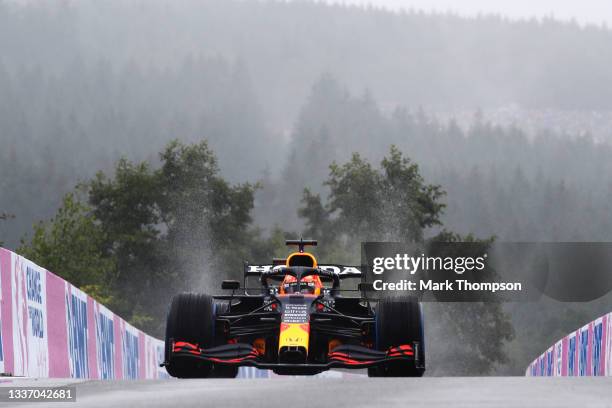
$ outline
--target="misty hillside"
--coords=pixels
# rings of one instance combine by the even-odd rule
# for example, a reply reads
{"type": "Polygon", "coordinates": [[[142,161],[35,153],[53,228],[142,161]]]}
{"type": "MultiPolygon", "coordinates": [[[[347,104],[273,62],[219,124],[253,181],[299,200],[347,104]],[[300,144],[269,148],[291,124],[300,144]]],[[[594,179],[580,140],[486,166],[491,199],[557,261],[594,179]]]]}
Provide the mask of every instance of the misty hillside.
{"type": "Polygon", "coordinates": [[[299,116],[293,131],[286,169],[281,173],[281,182],[267,184],[275,194],[262,193],[259,207],[268,214],[267,224],[280,220],[298,230],[300,224],[291,224],[291,215],[298,206],[304,186],[324,195],[328,192],[321,184],[329,172],[327,163],[347,161],[354,151],[378,163],[388,152],[392,143],[418,164],[427,181],[440,184],[447,194],[444,200],[447,204],[443,220],[446,227],[464,234],[473,233],[479,236],[494,235],[503,240],[532,241],[607,241],[612,239],[612,219],[609,214],[612,208],[612,146],[595,142],[589,137],[565,138],[551,132],[540,133],[532,141],[521,129],[514,127],[505,128],[493,126],[476,114],[472,119],[470,128],[464,132],[455,122],[442,122],[421,111],[409,111],[400,107],[390,114],[382,112],[376,100],[369,96],[363,97],[352,95],[335,78],[323,77],[316,83],[299,116]]]}
{"type": "MultiPolygon", "coordinates": [[[[528,112],[549,108],[564,118],[564,110],[595,112],[610,110],[612,91],[612,33],[604,28],[545,20],[511,22],[499,17],[464,18],[447,14],[395,13],[366,8],[321,5],[306,2],[210,1],[74,1],[47,3],[0,0],[0,160],[1,182],[0,209],[16,216],[0,225],[0,237],[12,248],[37,220],[51,217],[64,193],[99,170],[109,171],[120,156],[157,161],[157,152],[172,138],[190,142],[207,139],[218,157],[224,175],[234,181],[265,179],[267,188],[260,191],[257,218],[261,224],[284,223],[299,229],[294,212],[306,180],[318,190],[331,160],[342,160],[355,150],[377,160],[394,142],[423,167],[425,174],[448,190],[447,222],[461,231],[546,239],[569,237],[572,226],[565,232],[553,232],[550,223],[533,223],[543,202],[557,202],[554,193],[565,194],[581,206],[565,205],[572,219],[583,220],[590,208],[605,212],[608,194],[606,150],[593,142],[552,133],[533,141],[515,120],[517,128],[498,129],[484,124],[471,133],[472,114],[459,130],[453,123],[437,122],[432,114],[457,110],[472,112],[516,103],[528,112]],[[261,210],[262,204],[276,201],[284,196],[290,204],[261,210]],[[304,162],[304,148],[315,152],[311,163],[304,162]],[[527,188],[515,202],[515,184],[527,188]],[[322,89],[321,78],[331,78],[330,89],[322,89]],[[494,210],[476,211],[469,201],[494,210]],[[430,119],[418,121],[419,106],[430,119]]],[[[597,238],[610,236],[606,223],[595,226],[597,238]]]]}
{"type": "Polygon", "coordinates": [[[502,105],[513,102],[530,107],[605,109],[612,107],[612,74],[608,68],[612,60],[612,34],[605,28],[557,22],[551,19],[511,22],[497,16],[465,18],[452,15],[411,12],[399,14],[379,10],[296,2],[217,0],[173,2],[160,0],[146,1],[74,1],[38,4],[22,7],[6,0],[0,3],[0,44],[4,64],[13,69],[38,65],[47,72],[52,68],[60,72],[77,61],[92,65],[102,60],[120,68],[127,64],[168,68],[181,66],[187,56],[217,56],[245,61],[267,113],[276,120],[289,119],[296,113],[312,82],[323,72],[327,71],[342,78],[354,90],[371,89],[383,102],[440,108],[502,105]]]}

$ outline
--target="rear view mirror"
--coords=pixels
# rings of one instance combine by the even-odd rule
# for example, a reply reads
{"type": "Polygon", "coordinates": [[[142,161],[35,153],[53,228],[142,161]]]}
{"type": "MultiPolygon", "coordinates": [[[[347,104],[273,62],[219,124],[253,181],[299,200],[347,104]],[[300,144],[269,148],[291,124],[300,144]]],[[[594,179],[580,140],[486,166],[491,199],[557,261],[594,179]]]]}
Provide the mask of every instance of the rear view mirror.
{"type": "Polygon", "coordinates": [[[222,289],[227,290],[235,290],[239,289],[240,285],[240,284],[238,281],[234,280],[224,280],[222,283],[222,289]]]}

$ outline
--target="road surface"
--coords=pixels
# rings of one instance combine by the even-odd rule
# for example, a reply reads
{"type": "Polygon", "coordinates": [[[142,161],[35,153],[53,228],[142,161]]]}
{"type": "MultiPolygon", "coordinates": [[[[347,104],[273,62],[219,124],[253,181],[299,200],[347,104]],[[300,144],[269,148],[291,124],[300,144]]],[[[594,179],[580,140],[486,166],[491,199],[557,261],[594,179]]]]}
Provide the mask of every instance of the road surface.
{"type": "MultiPolygon", "coordinates": [[[[40,387],[70,385],[76,385],[76,403],[51,403],[51,407],[126,407],[130,408],[147,407],[206,407],[235,408],[264,407],[268,408],[361,407],[467,407],[471,408],[486,407],[612,407],[612,377],[586,378],[551,378],[497,377],[389,379],[354,377],[349,379],[298,377],[292,378],[223,380],[219,379],[199,380],[100,381],[32,379],[0,379],[0,387],[40,387]]],[[[40,408],[48,404],[22,402],[11,406],[23,408],[29,407],[40,408]]],[[[0,406],[9,406],[1,402],[0,406]]]]}

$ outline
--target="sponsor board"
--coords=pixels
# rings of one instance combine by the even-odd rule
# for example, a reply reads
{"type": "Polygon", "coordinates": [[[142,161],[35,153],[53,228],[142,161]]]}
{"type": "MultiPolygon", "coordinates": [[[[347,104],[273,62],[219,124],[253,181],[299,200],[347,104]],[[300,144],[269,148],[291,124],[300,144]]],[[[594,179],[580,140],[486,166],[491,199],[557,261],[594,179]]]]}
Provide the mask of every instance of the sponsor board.
{"type": "Polygon", "coordinates": [[[152,379],[169,377],[159,365],[163,360],[164,343],[135,328],[82,291],[52,273],[24,258],[0,247],[0,373],[13,375],[33,377],[60,377],[110,379],[152,379]]]}
{"type": "Polygon", "coordinates": [[[612,376],[612,339],[610,335],[612,328],[612,312],[589,323],[564,337],[530,364],[526,371],[526,376],[612,376]]]}
{"type": "Polygon", "coordinates": [[[22,257],[11,253],[11,270],[2,272],[10,272],[12,321],[13,361],[14,374],[19,375],[41,377],[47,377],[49,373],[48,354],[48,339],[46,301],[47,297],[46,288],[46,271],[22,257]]]}
{"type": "Polygon", "coordinates": [[[66,282],[66,292],[65,296],[66,302],[66,323],[68,343],[68,352],[70,371],[70,377],[75,378],[90,378],[89,369],[88,336],[89,331],[87,315],[88,309],[86,294],[66,282]]]}
{"type": "Polygon", "coordinates": [[[105,307],[95,302],[94,307],[95,332],[96,340],[97,362],[97,378],[102,379],[115,379],[115,345],[114,322],[115,315],[105,307]]]}
{"type": "Polygon", "coordinates": [[[138,379],[139,377],[140,346],[139,341],[139,331],[124,321],[120,321],[120,326],[122,342],[122,361],[123,379],[138,379]]]}

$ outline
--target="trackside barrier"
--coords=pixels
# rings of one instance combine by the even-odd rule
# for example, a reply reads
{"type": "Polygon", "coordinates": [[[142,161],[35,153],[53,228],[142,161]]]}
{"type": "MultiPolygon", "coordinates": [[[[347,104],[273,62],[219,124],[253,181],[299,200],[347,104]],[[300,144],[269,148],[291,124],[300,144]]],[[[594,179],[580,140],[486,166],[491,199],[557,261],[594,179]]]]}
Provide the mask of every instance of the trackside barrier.
{"type": "Polygon", "coordinates": [[[591,322],[566,336],[557,342],[531,363],[526,370],[526,376],[612,376],[612,312],[591,322]]]}
{"type": "Polygon", "coordinates": [[[104,379],[152,379],[169,377],[164,369],[158,366],[163,359],[164,343],[146,334],[132,326],[111,311],[77,288],[59,277],[28,260],[6,249],[0,248],[0,373],[17,376],[104,379]]]}

